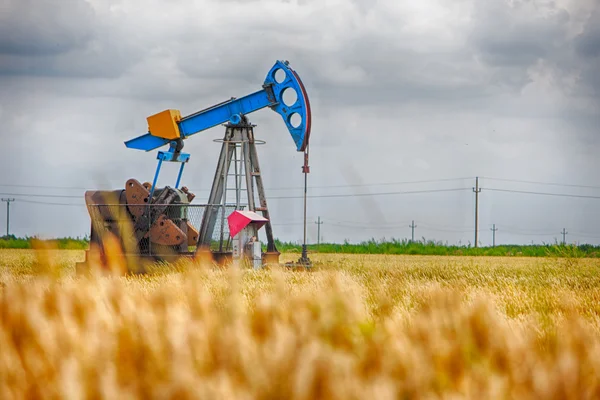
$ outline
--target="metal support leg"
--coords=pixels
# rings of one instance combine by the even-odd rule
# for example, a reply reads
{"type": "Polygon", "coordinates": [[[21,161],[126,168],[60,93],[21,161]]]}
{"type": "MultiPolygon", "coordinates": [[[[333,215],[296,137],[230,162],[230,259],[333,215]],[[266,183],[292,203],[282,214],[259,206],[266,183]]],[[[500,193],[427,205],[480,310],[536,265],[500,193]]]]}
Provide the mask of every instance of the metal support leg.
{"type": "Polygon", "coordinates": [[[150,193],[148,204],[150,204],[152,200],[152,197],[154,193],[156,186],[158,178],[162,164],[163,160],[161,159],[159,159],[158,165],[156,170],[152,186],[150,193]]]}
{"type": "MultiPolygon", "coordinates": [[[[223,169],[222,183],[223,187],[222,194],[222,200],[220,228],[219,245],[219,251],[223,253],[224,230],[226,209],[227,187],[229,164],[224,167],[223,169]]],[[[232,156],[231,154],[229,142],[225,149],[226,155],[226,159],[230,161],[232,156]]],[[[235,146],[235,144],[232,145],[235,146]]]]}
{"type": "Polygon", "coordinates": [[[249,144],[252,169],[255,178],[256,184],[260,205],[260,210],[264,216],[268,221],[265,226],[265,231],[267,238],[267,252],[279,255],[279,253],[275,245],[273,234],[272,226],[268,209],[266,197],[260,168],[258,160],[258,156],[255,144],[253,138],[253,132],[251,132],[252,136],[249,144]]]}
{"type": "Polygon", "coordinates": [[[231,162],[232,152],[228,151],[229,141],[233,134],[233,130],[228,126],[224,139],[213,182],[207,206],[204,213],[198,237],[197,250],[201,248],[210,246],[218,212],[223,194],[223,177],[227,176],[229,168],[231,162]]]}
{"type": "MultiPolygon", "coordinates": [[[[242,127],[240,133],[242,140],[242,150],[244,157],[244,166],[246,182],[246,186],[248,201],[248,207],[249,211],[255,212],[256,210],[255,199],[254,194],[253,175],[254,171],[252,166],[252,162],[248,132],[249,128],[245,127],[242,127]]],[[[256,237],[258,234],[257,230],[254,228],[252,235],[256,237]]]]}
{"type": "Polygon", "coordinates": [[[246,185],[248,200],[248,210],[254,212],[255,210],[255,203],[252,176],[253,171],[252,166],[250,154],[249,143],[245,141],[242,145],[242,149],[244,156],[244,166],[246,178],[246,185]]]}
{"type": "Polygon", "coordinates": [[[185,163],[181,163],[181,164],[178,175],[177,180],[175,186],[176,189],[180,188],[179,187],[183,172],[184,171],[185,163]]]}

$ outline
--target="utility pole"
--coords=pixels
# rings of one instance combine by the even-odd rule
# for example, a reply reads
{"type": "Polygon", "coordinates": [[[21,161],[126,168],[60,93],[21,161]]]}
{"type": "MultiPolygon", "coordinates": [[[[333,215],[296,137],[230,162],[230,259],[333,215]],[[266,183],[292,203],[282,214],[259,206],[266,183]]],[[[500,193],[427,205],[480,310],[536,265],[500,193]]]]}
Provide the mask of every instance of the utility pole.
{"type": "Polygon", "coordinates": [[[319,215],[318,219],[319,220],[314,223],[318,225],[317,246],[319,247],[320,245],[320,241],[321,237],[320,232],[321,226],[323,223],[320,218],[320,216],[319,215]]]}
{"type": "Polygon", "coordinates": [[[491,229],[493,233],[493,247],[495,247],[495,246],[496,240],[495,242],[496,231],[498,230],[495,225],[496,224],[493,224],[493,228],[491,228],[491,229]]]}
{"type": "Polygon", "coordinates": [[[563,237],[563,245],[567,244],[566,243],[566,235],[569,233],[566,231],[566,227],[565,229],[564,227],[561,233],[563,237]]]}
{"type": "Polygon", "coordinates": [[[9,236],[10,222],[10,203],[15,201],[15,199],[13,198],[1,198],[2,202],[6,202],[7,204],[7,220],[6,231],[6,235],[9,236]]]}
{"type": "Polygon", "coordinates": [[[481,188],[479,188],[478,179],[478,177],[476,177],[476,185],[474,189],[473,187],[473,191],[475,194],[475,241],[474,245],[476,249],[478,246],[478,196],[481,191],[481,188]]]}
{"type": "Polygon", "coordinates": [[[416,226],[413,219],[411,226],[410,224],[409,227],[411,227],[411,232],[412,230],[411,238],[412,236],[411,242],[414,242],[414,231],[417,226],[417,224],[416,226]]]}

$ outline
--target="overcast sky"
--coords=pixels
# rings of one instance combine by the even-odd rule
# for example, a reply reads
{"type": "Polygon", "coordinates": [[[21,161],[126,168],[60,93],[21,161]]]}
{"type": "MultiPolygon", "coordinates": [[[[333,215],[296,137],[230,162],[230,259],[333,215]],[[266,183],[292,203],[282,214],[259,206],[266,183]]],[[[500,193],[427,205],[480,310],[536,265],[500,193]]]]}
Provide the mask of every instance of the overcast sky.
{"type": "MultiPolygon", "coordinates": [[[[288,60],[304,81],[313,108],[309,195],[373,193],[371,196],[309,198],[309,240],[316,241],[316,218],[321,215],[324,241],[410,237],[410,221],[416,221],[416,236],[464,244],[473,241],[475,175],[480,177],[480,240],[484,246],[492,242],[491,224],[497,224],[497,243],[553,242],[566,227],[568,240],[600,244],[600,197],[600,127],[600,2],[596,0],[422,0],[418,1],[318,0],[170,0],[0,0],[0,133],[0,197],[17,199],[11,206],[11,232],[18,235],[81,236],[89,231],[89,218],[82,199],[85,188],[121,189],[128,178],[151,181],[156,164],[156,154],[127,149],[122,142],[147,132],[146,117],[168,108],[180,109],[184,116],[231,97],[240,97],[260,89],[266,74],[277,59],[288,60]],[[513,182],[500,179],[596,186],[592,188],[513,182]],[[381,195],[387,193],[466,188],[460,191],[381,195]],[[561,197],[513,191],[568,194],[592,197],[561,197]],[[408,181],[445,181],[399,184],[408,181]]],[[[276,236],[287,241],[302,238],[302,200],[277,198],[302,194],[302,159],[278,114],[266,109],[250,115],[258,138],[268,141],[259,151],[276,236]]],[[[187,139],[185,150],[193,155],[182,182],[198,194],[196,202],[206,202],[219,150],[223,127],[216,127],[187,139]]],[[[173,186],[176,167],[168,164],[159,183],[173,186]]],[[[7,221],[2,203],[0,227],[7,221]]]]}

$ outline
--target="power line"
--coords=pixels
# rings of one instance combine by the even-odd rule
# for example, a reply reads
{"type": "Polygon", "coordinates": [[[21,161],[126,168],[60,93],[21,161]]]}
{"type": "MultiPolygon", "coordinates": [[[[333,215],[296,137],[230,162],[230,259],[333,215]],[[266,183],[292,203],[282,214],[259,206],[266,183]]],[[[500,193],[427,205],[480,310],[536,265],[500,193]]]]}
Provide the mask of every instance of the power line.
{"type": "Polygon", "coordinates": [[[600,189],[600,186],[587,185],[569,184],[560,183],[546,182],[533,181],[525,180],[507,179],[501,178],[485,177],[481,177],[484,179],[499,181],[510,182],[523,183],[534,184],[554,186],[575,187],[581,188],[585,188],[600,189]]]}
{"type": "Polygon", "coordinates": [[[592,234],[583,233],[579,232],[574,232],[570,231],[572,232],[567,232],[573,236],[583,238],[589,238],[600,239],[600,236],[596,236],[592,234]]]}
{"type": "Polygon", "coordinates": [[[38,185],[34,185],[12,184],[0,184],[0,187],[12,187],[33,188],[50,189],[71,190],[89,190],[88,188],[78,187],[72,187],[56,186],[38,185]]]}
{"type": "MultiPolygon", "coordinates": [[[[320,195],[316,195],[306,196],[309,198],[323,198],[350,197],[367,196],[390,195],[410,194],[457,191],[464,190],[468,188],[456,188],[452,189],[436,189],[415,191],[397,192],[369,193],[336,194],[320,195]]],[[[34,194],[24,193],[0,193],[0,195],[12,196],[27,197],[52,198],[70,198],[83,199],[83,196],[75,195],[34,194]]],[[[273,196],[268,199],[290,199],[303,198],[303,196],[273,196]]]]}
{"type": "MultiPolygon", "coordinates": [[[[309,189],[340,188],[362,187],[385,186],[445,182],[473,179],[473,177],[462,177],[458,178],[449,178],[409,181],[384,182],[369,184],[326,185],[309,187],[309,189]]],[[[480,177],[484,179],[507,182],[523,183],[556,186],[583,188],[600,189],[600,186],[571,184],[512,179],[489,177],[480,177]]],[[[0,187],[12,187],[65,190],[94,190],[90,188],[63,186],[41,185],[5,184],[0,184],[0,187]]],[[[541,192],[520,191],[516,190],[489,188],[484,188],[487,190],[502,191],[531,194],[550,195],[572,197],[587,197],[582,195],[556,194],[549,194],[541,192]]],[[[9,193],[0,193],[0,195],[17,196],[50,197],[79,198],[82,196],[56,195],[28,194],[9,193]]],[[[298,190],[303,189],[302,187],[275,187],[268,190],[298,190]]],[[[210,189],[191,189],[192,191],[201,192],[206,192],[210,189]]],[[[589,198],[598,198],[593,196],[589,196],[589,198]]]]}
{"type": "MultiPolygon", "coordinates": [[[[524,230],[520,227],[518,227],[511,225],[499,224],[495,224],[498,226],[505,229],[506,230],[524,230]]],[[[547,230],[543,229],[524,229],[526,230],[534,233],[534,231],[540,231],[547,232],[547,230]]]]}
{"type": "Polygon", "coordinates": [[[83,196],[67,195],[55,195],[49,194],[51,195],[36,194],[16,193],[0,193],[0,195],[14,196],[35,197],[59,198],[76,198],[81,199],[85,198],[83,196]]]}
{"type": "Polygon", "coordinates": [[[461,228],[460,232],[470,232],[472,231],[472,227],[468,226],[463,226],[457,227],[459,226],[440,225],[436,225],[434,226],[427,223],[421,222],[422,227],[426,228],[427,229],[428,227],[433,228],[439,227],[449,229],[449,230],[461,228]]]}
{"type": "Polygon", "coordinates": [[[555,233],[550,232],[540,233],[529,233],[516,231],[508,230],[504,230],[504,232],[506,232],[514,234],[520,236],[555,236],[555,233]]]}
{"type": "MultiPolygon", "coordinates": [[[[309,189],[337,188],[356,187],[388,186],[408,184],[414,184],[431,183],[455,181],[473,179],[470,177],[466,177],[462,178],[449,178],[435,179],[411,181],[407,181],[385,182],[369,184],[357,184],[335,185],[310,186],[309,189]]],[[[34,188],[47,189],[70,190],[95,190],[90,188],[61,186],[38,185],[8,184],[0,184],[0,187],[11,187],[34,188]]],[[[268,188],[268,190],[303,190],[303,187],[275,187],[273,188],[268,188]]],[[[200,192],[207,192],[211,189],[190,189],[191,191],[200,192]]]]}
{"type": "Polygon", "coordinates": [[[484,190],[491,191],[503,192],[516,193],[527,194],[540,195],[553,196],[562,197],[583,198],[596,199],[600,199],[600,196],[580,195],[560,193],[542,192],[527,191],[519,190],[500,189],[496,188],[483,188],[484,190]]]}
{"type": "MultiPolygon", "coordinates": [[[[472,232],[472,229],[466,229],[462,230],[456,229],[449,229],[430,227],[426,226],[422,226],[423,229],[428,230],[442,232],[462,233],[465,233],[472,232]]],[[[421,225],[423,225],[422,222],[421,225]]]]}
{"type": "Polygon", "coordinates": [[[516,228],[513,229],[509,228],[508,229],[504,228],[502,229],[506,232],[513,233],[526,235],[530,235],[534,236],[536,235],[540,235],[555,234],[553,233],[549,233],[548,231],[524,230],[516,228]]]}
{"type": "Polygon", "coordinates": [[[83,203],[78,204],[72,203],[60,203],[48,202],[38,201],[32,200],[18,199],[19,202],[25,203],[36,204],[48,205],[67,206],[73,206],[84,207],[87,206],[83,203]]]}
{"type": "Polygon", "coordinates": [[[344,228],[349,228],[365,230],[388,230],[392,229],[392,230],[400,228],[397,226],[369,226],[349,225],[337,223],[330,223],[327,225],[332,226],[344,228]]]}
{"type": "MultiPolygon", "coordinates": [[[[333,222],[328,225],[338,227],[359,229],[370,230],[392,230],[404,228],[405,224],[399,225],[380,225],[376,226],[370,225],[354,225],[338,223],[333,223],[333,222]]],[[[457,229],[448,229],[438,228],[427,226],[423,228],[427,231],[452,232],[453,233],[463,233],[472,232],[472,229],[461,230],[457,229]]]]}
{"type": "MultiPolygon", "coordinates": [[[[370,230],[379,229],[387,230],[392,229],[399,229],[414,221],[403,221],[384,224],[375,224],[366,222],[354,221],[343,221],[329,218],[330,223],[328,224],[334,226],[347,228],[366,229],[370,230]]],[[[439,225],[433,226],[426,223],[420,223],[423,228],[428,231],[452,232],[461,233],[472,232],[472,228],[464,227],[452,227],[444,225],[439,225]]],[[[302,225],[302,222],[296,221],[285,221],[273,223],[273,225],[285,226],[302,225]]]]}
{"type": "MultiPolygon", "coordinates": [[[[315,195],[307,196],[307,198],[338,198],[353,197],[376,196],[399,195],[416,194],[460,191],[469,190],[469,188],[453,188],[449,189],[441,189],[421,190],[415,191],[393,192],[367,193],[341,194],[315,195]]],[[[66,198],[76,198],[81,199],[81,196],[55,195],[48,195],[16,194],[0,193],[0,195],[28,196],[31,197],[43,197],[66,198]]],[[[304,196],[273,196],[268,198],[271,200],[294,199],[302,199],[304,196]]],[[[49,204],[53,204],[60,205],[60,203],[46,203],[49,204]]],[[[69,206],[73,204],[65,204],[69,206]]],[[[33,200],[28,202],[33,203],[33,200]]]]}
{"type": "MultiPolygon", "coordinates": [[[[310,186],[309,189],[334,188],[359,187],[386,186],[409,184],[433,183],[454,181],[472,179],[471,177],[466,177],[462,178],[453,178],[433,179],[429,180],[409,181],[404,181],[388,182],[368,184],[358,184],[336,185],[310,186]]],[[[268,190],[283,190],[304,189],[299,187],[280,187],[278,188],[272,188],[268,190]]]]}
{"type": "Polygon", "coordinates": [[[373,227],[379,227],[383,226],[390,227],[401,227],[410,222],[411,221],[406,221],[386,223],[374,223],[358,221],[345,221],[329,218],[329,221],[336,222],[336,223],[352,225],[360,227],[368,226],[373,227]]]}
{"type": "MultiPolygon", "coordinates": [[[[309,198],[334,198],[353,197],[376,196],[394,195],[415,194],[427,193],[444,192],[461,191],[468,190],[471,188],[454,188],[450,189],[439,189],[423,190],[415,191],[393,192],[369,193],[342,194],[316,195],[306,196],[309,198]]],[[[302,196],[276,196],[272,197],[269,197],[269,199],[299,199],[304,197],[302,196]]]]}
{"type": "MultiPolygon", "coordinates": [[[[465,180],[473,179],[475,177],[459,177],[457,178],[448,178],[424,180],[410,181],[383,182],[379,183],[367,184],[328,185],[316,186],[310,186],[309,189],[335,188],[356,187],[388,186],[410,184],[432,183],[465,180]]],[[[581,188],[600,189],[600,186],[561,183],[553,182],[546,182],[527,180],[500,178],[495,177],[481,176],[482,179],[507,182],[534,184],[553,186],[574,187],[581,188]]],[[[70,190],[92,190],[94,189],[83,187],[63,186],[41,185],[33,185],[15,184],[3,183],[0,187],[11,187],[32,188],[47,189],[70,190]]],[[[302,187],[275,187],[268,190],[284,190],[303,189],[302,187]]],[[[190,189],[194,191],[209,191],[209,189],[190,189]]]]}

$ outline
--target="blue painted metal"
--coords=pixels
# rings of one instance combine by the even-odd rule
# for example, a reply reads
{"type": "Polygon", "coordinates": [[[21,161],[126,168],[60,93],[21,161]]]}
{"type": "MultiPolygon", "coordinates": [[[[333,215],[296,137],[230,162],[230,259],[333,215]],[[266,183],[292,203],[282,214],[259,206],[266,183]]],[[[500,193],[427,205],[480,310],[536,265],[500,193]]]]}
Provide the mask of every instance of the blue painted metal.
{"type": "Polygon", "coordinates": [[[182,175],[184,170],[185,164],[186,163],[182,162],[180,168],[177,179],[175,186],[176,189],[178,189],[180,184],[182,175]]]}
{"type": "Polygon", "coordinates": [[[152,199],[162,165],[163,162],[177,162],[181,163],[176,183],[175,188],[179,187],[185,164],[190,160],[190,154],[173,151],[176,146],[172,141],[170,151],[159,151],[157,155],[158,163],[153,182],[150,194],[150,199],[152,199]]]}
{"type": "MultiPolygon", "coordinates": [[[[238,99],[234,98],[183,118],[178,124],[181,136],[183,140],[192,135],[220,124],[226,123],[239,124],[242,116],[246,115],[266,107],[269,107],[281,115],[296,145],[298,151],[304,151],[307,145],[311,127],[311,112],[307,93],[297,73],[290,67],[288,61],[277,61],[266,76],[262,90],[238,99]],[[297,98],[296,103],[288,106],[283,103],[283,94],[287,90],[296,90],[297,98]],[[298,114],[301,120],[297,127],[292,125],[292,119],[294,114],[298,114]],[[285,73],[285,77],[281,82],[277,82],[276,74],[279,69],[285,73]]],[[[167,144],[169,140],[147,134],[141,136],[125,142],[126,146],[130,148],[148,151],[155,149],[167,144]]]]}
{"type": "Polygon", "coordinates": [[[162,164],[163,160],[160,156],[159,158],[159,160],[153,181],[153,182],[150,193],[148,205],[151,201],[153,197],[153,196],[156,186],[158,178],[162,164]]]}
{"type": "Polygon", "coordinates": [[[138,137],[125,142],[126,147],[134,149],[149,151],[163,146],[169,143],[169,140],[151,135],[150,132],[146,134],[138,137]]]}
{"type": "Polygon", "coordinates": [[[189,116],[183,117],[179,124],[180,131],[183,138],[186,138],[192,135],[223,123],[229,122],[232,119],[241,121],[240,115],[245,115],[274,104],[274,102],[269,98],[267,90],[262,90],[237,99],[233,99],[220,105],[189,116]]]}
{"type": "Polygon", "coordinates": [[[188,162],[190,158],[190,154],[186,153],[177,153],[169,151],[167,152],[159,151],[157,157],[158,160],[170,162],[175,162],[186,163],[188,162]]]}
{"type": "Polygon", "coordinates": [[[288,61],[277,61],[268,73],[264,83],[265,86],[270,85],[274,96],[275,104],[270,107],[281,115],[297,147],[297,151],[304,151],[308,143],[311,129],[311,112],[309,100],[304,86],[297,73],[290,67],[288,61]],[[283,95],[286,90],[295,90],[297,97],[296,103],[287,106],[283,100],[283,95]],[[281,82],[277,82],[276,75],[279,70],[283,71],[285,75],[281,82]],[[295,113],[299,116],[300,122],[295,126],[292,125],[292,119],[295,113]]]}
{"type": "Polygon", "coordinates": [[[230,117],[229,122],[234,125],[240,124],[240,123],[242,120],[242,118],[240,114],[235,114],[230,117]]]}

